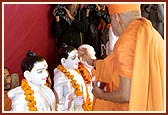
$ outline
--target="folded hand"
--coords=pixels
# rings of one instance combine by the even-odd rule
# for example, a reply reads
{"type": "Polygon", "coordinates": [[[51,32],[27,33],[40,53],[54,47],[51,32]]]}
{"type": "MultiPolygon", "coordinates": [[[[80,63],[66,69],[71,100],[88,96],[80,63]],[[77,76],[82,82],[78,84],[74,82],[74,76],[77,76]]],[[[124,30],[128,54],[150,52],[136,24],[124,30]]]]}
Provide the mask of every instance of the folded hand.
{"type": "Polygon", "coordinates": [[[74,104],[77,105],[82,105],[83,103],[83,96],[76,96],[78,97],[74,97],[74,104]]]}

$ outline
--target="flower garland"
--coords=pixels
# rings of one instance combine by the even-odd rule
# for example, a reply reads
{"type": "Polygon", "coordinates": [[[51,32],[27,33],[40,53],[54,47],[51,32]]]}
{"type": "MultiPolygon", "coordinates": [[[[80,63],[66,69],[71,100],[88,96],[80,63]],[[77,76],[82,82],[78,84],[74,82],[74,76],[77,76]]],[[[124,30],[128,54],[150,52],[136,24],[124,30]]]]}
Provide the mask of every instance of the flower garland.
{"type": "Polygon", "coordinates": [[[27,102],[27,106],[28,106],[30,111],[37,111],[37,107],[34,105],[36,105],[36,101],[34,99],[34,95],[33,97],[34,92],[28,84],[24,78],[21,82],[21,87],[24,91],[24,95],[27,97],[25,98],[28,103],[27,102]]]}
{"type": "MultiPolygon", "coordinates": [[[[70,83],[71,81],[72,86],[75,90],[75,94],[78,96],[82,96],[83,94],[80,90],[80,86],[74,78],[74,75],[70,75],[70,73],[71,72],[67,71],[68,70],[61,65],[59,65],[58,64],[57,69],[64,73],[67,78],[71,80],[70,83]]],[[[90,98],[89,95],[87,87],[86,88],[87,95],[86,102],[85,100],[82,106],[85,111],[91,111],[92,109],[92,103],[90,98]]]]}
{"type": "Polygon", "coordinates": [[[79,68],[75,71],[79,72],[82,76],[86,84],[89,84],[90,83],[92,78],[89,72],[88,71],[81,62],[79,62],[78,67],[79,68]],[[79,70],[80,71],[78,71],[78,70],[79,70]]]}

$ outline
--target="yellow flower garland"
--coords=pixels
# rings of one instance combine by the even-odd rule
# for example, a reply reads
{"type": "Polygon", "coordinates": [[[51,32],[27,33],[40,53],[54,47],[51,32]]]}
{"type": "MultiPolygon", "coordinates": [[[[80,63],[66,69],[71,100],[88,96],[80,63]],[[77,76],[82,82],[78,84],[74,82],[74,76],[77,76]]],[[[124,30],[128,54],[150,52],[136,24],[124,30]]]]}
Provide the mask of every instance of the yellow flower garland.
{"type": "MultiPolygon", "coordinates": [[[[24,91],[24,95],[27,97],[25,98],[28,103],[27,102],[27,106],[28,106],[30,111],[37,111],[37,107],[34,105],[36,105],[36,101],[34,99],[34,95],[33,97],[34,92],[26,81],[26,79],[23,79],[21,83],[21,87],[24,91]]],[[[44,84],[49,87],[49,84],[48,83],[44,84]]]]}
{"type": "Polygon", "coordinates": [[[34,105],[36,105],[36,101],[34,99],[34,94],[33,96],[34,92],[35,91],[31,90],[31,88],[28,84],[24,78],[21,83],[21,87],[24,91],[24,95],[27,97],[25,98],[28,103],[27,102],[27,106],[28,106],[30,111],[37,111],[37,107],[34,105]]]}
{"type": "MultiPolygon", "coordinates": [[[[28,85],[28,84],[24,78],[21,82],[21,87],[24,91],[24,95],[26,96],[25,100],[26,98],[26,101],[28,101],[27,107],[28,106],[30,111],[37,111],[37,107],[34,105],[36,105],[36,101],[34,99],[34,95],[33,97],[34,91],[30,89],[32,88],[28,85]]],[[[49,87],[49,84],[48,83],[44,84],[49,87]]]]}
{"type": "MultiPolygon", "coordinates": [[[[72,86],[75,90],[75,94],[78,96],[82,96],[83,94],[80,90],[80,85],[76,83],[78,82],[74,79],[74,75],[70,75],[70,72],[66,70],[67,69],[62,66],[62,65],[58,65],[57,68],[59,70],[64,73],[67,78],[71,80],[70,83],[71,81],[72,86]]],[[[92,109],[92,103],[90,98],[89,95],[87,87],[86,88],[87,95],[86,102],[84,101],[83,105],[82,106],[85,111],[91,111],[92,109]]],[[[78,69],[77,71],[79,72],[78,69]]]]}

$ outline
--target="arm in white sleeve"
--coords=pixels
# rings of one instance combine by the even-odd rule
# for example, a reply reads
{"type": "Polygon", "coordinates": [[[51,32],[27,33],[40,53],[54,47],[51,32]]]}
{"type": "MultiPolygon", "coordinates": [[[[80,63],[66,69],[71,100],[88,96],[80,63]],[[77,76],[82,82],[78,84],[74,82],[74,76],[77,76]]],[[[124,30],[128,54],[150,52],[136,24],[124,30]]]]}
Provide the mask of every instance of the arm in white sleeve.
{"type": "Polygon", "coordinates": [[[68,81],[69,83],[68,79],[67,79],[63,76],[65,75],[60,72],[56,72],[58,73],[55,73],[54,80],[54,90],[57,92],[59,100],[58,107],[58,111],[64,111],[68,110],[68,106],[69,100],[65,97],[69,94],[68,81]]]}
{"type": "Polygon", "coordinates": [[[28,108],[27,103],[23,97],[19,96],[17,96],[17,98],[16,96],[14,100],[12,100],[12,110],[10,111],[28,111],[28,108]]]}
{"type": "Polygon", "coordinates": [[[22,91],[21,87],[18,87],[13,89],[8,92],[8,96],[12,101],[12,106],[11,104],[12,108],[11,111],[28,111],[27,102],[25,99],[25,96],[23,90],[22,91]]]}

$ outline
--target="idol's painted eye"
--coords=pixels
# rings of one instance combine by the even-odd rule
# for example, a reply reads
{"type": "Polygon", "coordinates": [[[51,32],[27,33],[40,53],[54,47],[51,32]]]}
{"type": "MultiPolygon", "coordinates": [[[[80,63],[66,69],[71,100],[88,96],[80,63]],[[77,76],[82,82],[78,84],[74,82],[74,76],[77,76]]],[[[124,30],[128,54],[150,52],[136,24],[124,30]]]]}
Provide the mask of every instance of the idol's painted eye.
{"type": "Polygon", "coordinates": [[[43,71],[39,71],[36,73],[41,74],[42,74],[43,71]]]}
{"type": "Polygon", "coordinates": [[[71,59],[74,60],[76,59],[76,56],[72,56],[71,59]]]}

